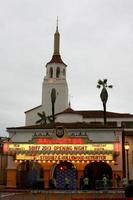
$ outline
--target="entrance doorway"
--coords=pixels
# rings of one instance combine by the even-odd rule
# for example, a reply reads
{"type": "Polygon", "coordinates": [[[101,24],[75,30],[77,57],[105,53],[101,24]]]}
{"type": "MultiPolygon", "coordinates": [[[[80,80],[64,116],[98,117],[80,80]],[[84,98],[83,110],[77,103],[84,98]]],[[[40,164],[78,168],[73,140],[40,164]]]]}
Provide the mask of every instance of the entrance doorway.
{"type": "Polygon", "coordinates": [[[44,181],[43,176],[44,178],[43,170],[42,166],[39,163],[31,161],[25,161],[21,163],[20,163],[17,168],[17,187],[20,188],[27,189],[25,188],[42,189],[44,188],[44,181]]]}
{"type": "Polygon", "coordinates": [[[112,176],[112,170],[110,166],[106,163],[102,162],[93,162],[87,165],[86,166],[84,170],[84,176],[87,176],[89,178],[90,188],[91,189],[96,189],[100,188],[100,187],[102,183],[103,174],[104,175],[106,175],[109,181],[109,184],[111,184],[112,176]]]}
{"type": "Polygon", "coordinates": [[[73,164],[69,162],[65,161],[64,162],[60,162],[60,163],[56,165],[54,172],[53,177],[56,181],[56,189],[76,189],[77,187],[77,171],[73,164]]]}

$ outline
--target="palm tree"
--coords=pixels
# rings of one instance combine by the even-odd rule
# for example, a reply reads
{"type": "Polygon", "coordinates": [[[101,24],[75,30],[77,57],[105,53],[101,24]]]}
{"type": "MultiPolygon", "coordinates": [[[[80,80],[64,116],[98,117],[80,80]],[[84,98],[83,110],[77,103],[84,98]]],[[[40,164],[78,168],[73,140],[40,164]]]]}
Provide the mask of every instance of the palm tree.
{"type": "Polygon", "coordinates": [[[56,90],[54,87],[51,91],[51,96],[52,110],[52,115],[48,116],[45,115],[47,114],[43,111],[42,113],[37,113],[40,118],[38,121],[35,122],[38,124],[46,124],[48,122],[54,122],[55,120],[55,108],[56,94],[56,90]]]}
{"type": "Polygon", "coordinates": [[[52,113],[53,123],[55,120],[55,108],[56,94],[56,89],[54,87],[51,92],[51,97],[52,109],[52,113]]]}
{"type": "Polygon", "coordinates": [[[53,120],[53,119],[52,115],[48,116],[47,117],[44,111],[41,113],[37,113],[40,118],[37,122],[36,120],[36,124],[47,124],[48,122],[52,122],[53,120]]]}
{"type": "Polygon", "coordinates": [[[38,121],[35,122],[38,124],[46,124],[47,122],[47,118],[45,112],[44,111],[41,113],[37,113],[40,118],[38,121]]]}
{"type": "Polygon", "coordinates": [[[98,80],[97,88],[100,89],[102,86],[102,89],[100,95],[101,100],[103,104],[104,114],[104,125],[106,125],[106,105],[108,98],[108,93],[107,88],[112,88],[113,86],[112,85],[108,85],[107,82],[109,80],[105,79],[101,80],[102,79],[98,80]]]}

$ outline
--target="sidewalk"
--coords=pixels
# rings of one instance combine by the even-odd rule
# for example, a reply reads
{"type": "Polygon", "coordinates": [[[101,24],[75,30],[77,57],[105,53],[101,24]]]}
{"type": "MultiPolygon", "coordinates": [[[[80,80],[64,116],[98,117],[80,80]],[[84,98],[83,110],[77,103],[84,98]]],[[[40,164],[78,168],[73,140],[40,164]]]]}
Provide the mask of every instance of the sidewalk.
{"type": "Polygon", "coordinates": [[[1,200],[9,200],[9,196],[11,200],[41,200],[60,200],[58,199],[65,200],[126,200],[125,198],[124,191],[118,190],[98,190],[83,191],[77,190],[73,191],[69,190],[65,191],[65,190],[28,190],[10,189],[8,189],[4,188],[6,189],[1,189],[0,192],[1,200]]]}
{"type": "Polygon", "coordinates": [[[5,185],[0,185],[0,190],[5,188],[5,185]]]}

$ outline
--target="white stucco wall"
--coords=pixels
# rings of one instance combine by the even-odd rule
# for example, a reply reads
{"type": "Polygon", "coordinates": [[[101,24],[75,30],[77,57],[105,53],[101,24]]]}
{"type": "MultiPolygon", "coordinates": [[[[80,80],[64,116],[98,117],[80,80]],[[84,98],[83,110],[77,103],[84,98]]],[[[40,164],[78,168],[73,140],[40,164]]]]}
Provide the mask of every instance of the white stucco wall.
{"type": "MultiPolygon", "coordinates": [[[[121,127],[121,122],[126,121],[133,121],[133,118],[115,118],[111,117],[113,118],[107,118],[107,122],[117,122],[117,126],[120,127],[121,127]]],[[[102,118],[83,118],[83,122],[88,122],[86,123],[93,122],[100,122],[104,123],[104,119],[102,118]]]]}
{"type": "Polygon", "coordinates": [[[11,138],[12,142],[23,142],[21,143],[26,142],[27,143],[31,141],[29,140],[31,140],[33,135],[35,132],[35,130],[27,130],[29,131],[23,130],[18,130],[18,131],[13,133],[13,137],[11,132],[10,134],[9,132],[9,138],[11,135],[12,140],[11,138]]]}
{"type": "Polygon", "coordinates": [[[60,114],[56,116],[56,120],[54,121],[58,122],[67,123],[79,122],[83,122],[83,118],[82,115],[76,114],[64,113],[66,114],[60,114]]]}
{"type": "Polygon", "coordinates": [[[33,109],[28,111],[28,112],[25,113],[25,125],[27,126],[36,124],[36,121],[40,119],[37,113],[42,113],[43,110],[44,112],[44,108],[41,106],[38,107],[33,109]]]}
{"type": "Polygon", "coordinates": [[[51,96],[51,92],[52,88],[55,88],[56,92],[55,110],[55,113],[57,113],[61,112],[67,108],[68,108],[68,87],[66,79],[66,65],[65,65],[62,63],[49,63],[51,64],[47,64],[46,71],[46,75],[44,78],[42,88],[42,104],[45,109],[45,111],[47,115],[51,115],[52,113],[51,96]],[[60,71],[60,74],[58,78],[56,75],[56,71],[59,67],[60,71]],[[54,76],[50,77],[50,68],[54,69],[53,70],[53,75],[54,76]],[[65,74],[62,72],[65,71],[65,74]]]}

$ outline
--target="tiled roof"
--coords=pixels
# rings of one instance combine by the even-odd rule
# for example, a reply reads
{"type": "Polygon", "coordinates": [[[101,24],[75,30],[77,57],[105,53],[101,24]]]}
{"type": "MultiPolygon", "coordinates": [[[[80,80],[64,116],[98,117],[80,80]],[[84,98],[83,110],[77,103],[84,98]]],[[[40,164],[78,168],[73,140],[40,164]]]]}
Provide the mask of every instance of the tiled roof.
{"type": "MultiPolygon", "coordinates": [[[[77,111],[77,113],[82,114],[84,118],[94,118],[92,117],[98,118],[102,118],[103,116],[103,111],[77,111]]],[[[108,118],[124,118],[128,117],[126,118],[132,117],[133,119],[133,115],[126,113],[118,113],[110,112],[106,112],[107,119],[108,118]]]]}
{"type": "Polygon", "coordinates": [[[61,63],[65,65],[66,66],[67,66],[62,60],[60,55],[53,55],[51,60],[49,60],[51,61],[46,64],[55,63],[61,63]]]}
{"type": "Polygon", "coordinates": [[[69,107],[62,112],[63,113],[74,113],[75,111],[71,108],[69,107]]]}
{"type": "Polygon", "coordinates": [[[107,125],[103,125],[102,123],[98,123],[92,124],[83,122],[69,123],[58,123],[60,122],[56,123],[42,124],[38,125],[26,126],[17,127],[13,127],[7,128],[7,130],[16,129],[50,129],[55,128],[61,126],[65,127],[63,128],[72,129],[82,129],[80,128],[89,129],[103,129],[112,128],[116,128],[113,123],[111,124],[112,123],[107,123],[107,125]]]}
{"type": "MultiPolygon", "coordinates": [[[[75,114],[79,114],[83,116],[83,118],[103,118],[103,111],[99,110],[73,110],[72,108],[68,108],[62,112],[57,114],[57,115],[61,114],[70,113],[75,114]]],[[[122,113],[108,112],[107,110],[106,114],[107,118],[133,118],[133,115],[128,113],[122,113]]]]}

